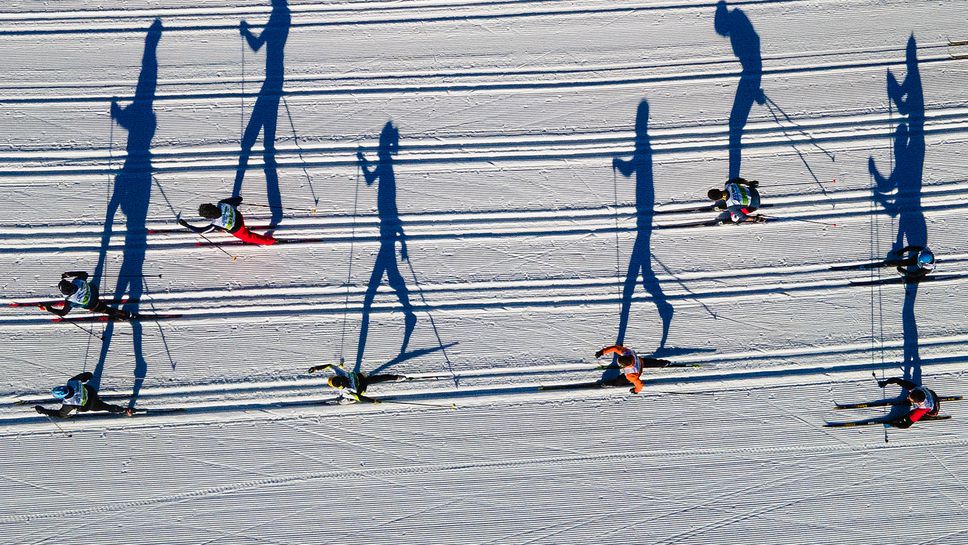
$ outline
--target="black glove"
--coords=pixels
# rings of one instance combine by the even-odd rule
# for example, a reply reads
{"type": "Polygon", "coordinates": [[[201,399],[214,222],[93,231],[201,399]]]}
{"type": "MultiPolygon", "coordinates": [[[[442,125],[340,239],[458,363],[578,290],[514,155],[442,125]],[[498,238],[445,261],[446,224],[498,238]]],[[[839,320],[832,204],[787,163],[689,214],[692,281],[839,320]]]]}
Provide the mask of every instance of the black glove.
{"type": "Polygon", "coordinates": [[[750,187],[754,188],[758,187],[759,183],[758,181],[754,180],[755,181],[750,181],[749,184],[750,187]]]}
{"type": "Polygon", "coordinates": [[[635,391],[635,387],[633,386],[634,387],[630,388],[629,392],[634,394],[636,393],[635,391]]]}
{"type": "Polygon", "coordinates": [[[595,352],[595,357],[598,358],[602,357],[604,354],[604,350],[599,350],[595,352]]]}
{"type": "Polygon", "coordinates": [[[45,409],[43,406],[39,405],[35,405],[34,408],[35,411],[40,414],[45,414],[45,409]]]}

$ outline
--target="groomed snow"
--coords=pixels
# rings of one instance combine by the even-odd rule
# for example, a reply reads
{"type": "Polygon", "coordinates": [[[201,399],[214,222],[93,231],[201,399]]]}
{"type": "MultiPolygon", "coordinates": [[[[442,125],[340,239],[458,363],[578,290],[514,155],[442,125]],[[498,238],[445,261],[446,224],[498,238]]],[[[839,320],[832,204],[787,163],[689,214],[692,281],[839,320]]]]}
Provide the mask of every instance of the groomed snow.
{"type": "MultiPolygon", "coordinates": [[[[268,62],[285,73],[285,100],[271,109],[256,101],[266,75],[267,51],[252,52],[238,37],[241,18],[258,34],[271,14],[270,1],[13,1],[0,7],[0,303],[55,298],[59,272],[103,268],[102,296],[112,296],[120,273],[143,270],[141,313],[181,313],[179,319],[135,324],[56,324],[35,308],[0,308],[0,543],[251,544],[355,543],[952,544],[968,542],[968,403],[943,404],[952,419],[900,429],[823,427],[823,422],[882,415],[883,409],[832,411],[834,401],[876,400],[884,393],[871,378],[909,373],[944,395],[968,391],[966,192],[968,181],[968,38],[963,1],[765,0],[736,3],[759,37],[765,104],[754,103],[747,122],[729,124],[742,69],[729,40],[714,30],[715,3],[595,0],[290,2],[291,22],[283,57],[268,62]],[[274,236],[309,241],[272,247],[195,245],[202,239],[187,232],[149,233],[147,249],[137,241],[141,228],[173,229],[174,210],[198,224],[197,205],[231,196],[240,151],[240,132],[259,105],[277,119],[274,158],[284,214],[274,236]],[[644,173],[613,174],[612,160],[634,157],[637,108],[648,101],[656,228],[637,233],[662,292],[637,282],[624,341],[644,355],[659,349],[663,326],[655,302],[675,309],[662,355],[690,367],[646,371],[646,389],[540,390],[536,386],[597,380],[594,351],[616,341],[625,279],[636,238],[636,182],[641,206],[650,207],[644,173]],[[340,360],[356,364],[367,283],[377,263],[399,270],[418,321],[404,355],[402,302],[384,277],[372,306],[361,369],[442,379],[372,386],[370,394],[395,398],[379,405],[321,405],[334,394],[307,367],[340,360]],[[126,398],[139,383],[138,408],[185,407],[183,413],[126,418],[83,416],[55,425],[29,408],[55,385],[84,370],[95,372],[103,395],[126,398]],[[704,205],[706,191],[728,178],[730,132],[742,136],[742,176],[760,181],[768,224],[672,229],[710,214],[666,212],[704,205]],[[399,130],[400,149],[391,166],[410,261],[380,254],[380,222],[394,215],[360,174],[354,154],[376,161],[381,130],[388,121],[399,130]],[[900,230],[925,238],[939,259],[937,281],[914,286],[857,284],[895,271],[829,270],[886,256],[900,230]],[[902,181],[900,214],[872,201],[871,157],[879,173],[902,181]],[[903,112],[888,96],[888,72],[900,83],[920,80],[924,104],[903,112]],[[126,128],[111,123],[111,97],[155,113],[126,128]],[[156,83],[151,72],[149,28],[160,17],[156,83]],[[897,128],[921,126],[925,145],[894,139],[897,128]],[[104,230],[112,197],[120,204],[110,233],[104,230]],[[913,35],[919,78],[904,51],[913,35]],[[150,141],[151,159],[124,152],[150,141]]],[[[270,222],[262,135],[258,136],[242,186],[245,220],[258,231],[270,222]]]]}

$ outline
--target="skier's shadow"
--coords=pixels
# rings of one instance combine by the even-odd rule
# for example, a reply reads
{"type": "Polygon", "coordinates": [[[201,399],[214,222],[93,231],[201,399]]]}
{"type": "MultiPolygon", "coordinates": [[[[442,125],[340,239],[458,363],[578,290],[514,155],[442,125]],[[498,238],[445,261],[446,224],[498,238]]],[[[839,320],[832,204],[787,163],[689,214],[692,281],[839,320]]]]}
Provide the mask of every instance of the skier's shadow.
{"type": "MultiPolygon", "coordinates": [[[[122,306],[124,310],[137,314],[140,307],[138,300],[145,293],[143,271],[147,242],[146,220],[152,187],[152,161],[150,147],[157,125],[153,105],[158,76],[157,47],[163,30],[160,19],[156,19],[150,28],[146,38],[141,70],[133,101],[123,109],[112,101],[111,117],[128,132],[125,163],[116,177],[106,213],[98,261],[93,277],[98,284],[102,278],[116,214],[119,207],[125,215],[125,234],[122,260],[113,297],[117,300],[126,294],[133,301],[122,306]]],[[[128,405],[134,407],[147,372],[147,363],[144,357],[142,344],[143,332],[142,323],[131,321],[135,362],[133,393],[128,405]]],[[[114,321],[109,321],[105,329],[99,358],[91,384],[98,389],[114,331],[114,321]]]]}
{"type": "MultiPolygon", "coordinates": [[[[898,217],[898,231],[890,253],[886,258],[894,257],[894,252],[911,245],[927,247],[928,237],[921,201],[925,148],[924,124],[925,120],[925,106],[917,56],[917,46],[915,38],[911,34],[906,47],[906,76],[901,84],[890,69],[887,74],[887,93],[889,99],[903,117],[894,133],[894,169],[885,177],[877,168],[873,157],[869,158],[869,170],[876,183],[874,197],[892,217],[898,217]]],[[[905,298],[902,310],[904,378],[917,383],[921,383],[921,365],[915,309],[918,283],[905,283],[905,298]]]]}
{"type": "Polygon", "coordinates": [[[361,372],[363,356],[367,340],[371,309],[375,296],[385,274],[391,287],[399,300],[404,314],[405,330],[400,355],[405,353],[417,319],[410,300],[406,283],[399,270],[396,255],[397,242],[400,246],[400,259],[406,262],[409,258],[407,251],[406,239],[396,202],[396,182],[393,167],[393,157],[399,149],[399,133],[391,122],[387,122],[381,132],[376,164],[371,170],[368,163],[361,166],[365,184],[371,185],[379,180],[377,191],[377,205],[380,222],[380,246],[364,297],[355,368],[356,372],[361,372]]]}
{"type": "Polygon", "coordinates": [[[656,306],[662,325],[661,338],[657,352],[661,352],[665,349],[674,309],[665,296],[652,266],[651,237],[653,226],[655,195],[652,152],[648,131],[649,109],[648,101],[643,99],[639,104],[636,115],[635,127],[635,150],[630,161],[614,157],[612,165],[624,177],[635,175],[636,209],[636,238],[631,252],[622,294],[622,303],[616,344],[623,344],[628,324],[632,301],[639,274],[641,273],[643,286],[656,306]]]}
{"type": "Polygon", "coordinates": [[[252,50],[257,51],[265,46],[266,54],[265,80],[259,92],[249,121],[242,136],[240,155],[233,190],[233,196],[240,196],[243,182],[252,149],[261,130],[263,134],[263,153],[268,205],[271,211],[270,229],[276,226],[281,220],[283,211],[279,183],[275,144],[279,104],[283,94],[284,76],[284,59],[285,47],[291,23],[291,15],[286,0],[272,0],[272,12],[262,32],[257,36],[248,29],[243,31],[243,36],[252,50]]]}
{"type": "Polygon", "coordinates": [[[734,54],[740,62],[742,69],[729,119],[729,179],[739,177],[741,171],[742,149],[742,135],[754,102],[765,105],[766,97],[761,87],[762,71],[762,62],[760,48],[760,39],[748,17],[740,8],[729,9],[725,0],[717,3],[714,19],[714,29],[720,35],[729,37],[734,54]]]}

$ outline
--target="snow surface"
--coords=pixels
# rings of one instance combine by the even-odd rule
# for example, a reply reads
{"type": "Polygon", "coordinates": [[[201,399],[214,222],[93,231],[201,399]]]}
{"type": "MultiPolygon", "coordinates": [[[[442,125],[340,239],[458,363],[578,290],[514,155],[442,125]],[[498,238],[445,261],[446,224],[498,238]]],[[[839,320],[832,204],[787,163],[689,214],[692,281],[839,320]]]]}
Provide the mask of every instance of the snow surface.
{"type": "MultiPolygon", "coordinates": [[[[909,373],[943,394],[965,393],[968,352],[965,200],[968,132],[968,54],[965,1],[766,0],[737,3],[759,36],[766,104],[754,104],[742,133],[742,175],[760,180],[770,224],[740,227],[644,229],[642,236],[662,293],[635,287],[625,340],[644,355],[659,349],[662,327],[655,302],[674,308],[664,355],[692,367],[648,371],[641,396],[619,389],[539,391],[537,385],[596,380],[594,350],[616,341],[624,281],[636,236],[636,175],[612,174],[612,158],[632,158],[638,103],[648,100],[656,211],[695,207],[729,174],[730,114],[742,70],[728,38],[715,33],[712,2],[565,0],[451,0],[293,2],[284,59],[285,101],[278,106],[275,158],[285,216],[274,235],[314,241],[272,247],[202,246],[191,233],[150,234],[145,252],[137,228],[172,229],[174,209],[191,219],[198,204],[231,195],[241,137],[264,79],[267,53],[242,46],[237,23],[246,18],[257,34],[270,15],[269,1],[8,1],[0,11],[0,238],[1,302],[55,298],[58,272],[104,266],[103,295],[111,296],[120,270],[144,270],[141,312],[183,313],[180,319],[136,324],[56,324],[36,309],[0,309],[0,543],[570,543],[947,544],[968,542],[967,404],[944,404],[952,420],[920,424],[908,430],[822,428],[824,421],[883,415],[884,409],[833,412],[832,401],[875,399],[883,395],[870,378],[909,373]],[[407,353],[399,354],[405,324],[401,303],[384,278],[372,308],[361,368],[443,379],[373,386],[369,392],[398,402],[355,406],[319,405],[333,395],[307,366],[356,359],[364,296],[380,247],[377,185],[365,186],[354,161],[357,148],[375,162],[381,128],[391,119],[401,138],[392,168],[410,262],[394,257],[418,319],[407,353]],[[103,394],[127,397],[143,377],[138,407],[185,407],[185,413],[124,418],[85,416],[54,425],[15,400],[41,401],[50,387],[83,370],[95,371],[103,394]],[[902,226],[910,230],[922,213],[943,281],[914,286],[850,284],[895,273],[828,269],[886,256],[902,226]],[[130,134],[146,136],[145,124],[130,131],[109,121],[112,96],[125,108],[136,94],[150,24],[162,18],[150,159],[124,160],[130,134]],[[913,34],[924,97],[924,149],[895,149],[894,130],[920,122],[888,98],[888,73],[906,79],[905,46],[913,34]],[[918,191],[894,216],[872,198],[868,159],[918,191]],[[122,203],[101,253],[111,196],[122,203]]],[[[261,135],[241,188],[247,204],[267,204],[261,135]]],[[[710,214],[662,213],[653,219],[660,227],[707,218],[710,214]]],[[[267,208],[243,205],[249,225],[267,225],[267,208]]]]}

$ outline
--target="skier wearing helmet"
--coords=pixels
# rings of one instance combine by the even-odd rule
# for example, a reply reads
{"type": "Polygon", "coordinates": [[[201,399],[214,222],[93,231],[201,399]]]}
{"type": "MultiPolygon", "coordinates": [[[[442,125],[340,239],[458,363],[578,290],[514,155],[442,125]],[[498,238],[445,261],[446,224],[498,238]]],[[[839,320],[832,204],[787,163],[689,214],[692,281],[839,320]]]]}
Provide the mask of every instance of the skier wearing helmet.
{"type": "Polygon", "coordinates": [[[313,366],[306,371],[310,373],[332,369],[336,374],[327,380],[328,386],[337,390],[339,402],[377,402],[363,395],[369,385],[382,382],[407,380],[406,375],[386,374],[368,376],[362,373],[346,371],[344,365],[341,363],[337,365],[329,364],[313,366]]]}
{"type": "Polygon", "coordinates": [[[915,282],[923,278],[935,269],[936,266],[934,254],[929,248],[915,245],[910,245],[895,252],[897,260],[893,262],[897,264],[897,270],[904,278],[906,282],[915,282]]]}
{"type": "Polygon", "coordinates": [[[115,414],[125,414],[131,417],[132,411],[123,407],[106,403],[100,399],[96,389],[86,383],[93,378],[93,374],[89,372],[83,372],[69,379],[66,384],[54,387],[50,392],[55,398],[61,400],[62,405],[59,410],[46,409],[41,405],[34,405],[35,411],[46,416],[60,418],[70,417],[72,412],[106,411],[115,414]]]}
{"type": "Polygon", "coordinates": [[[127,320],[132,316],[129,312],[111,307],[100,300],[98,286],[88,282],[88,273],[82,271],[64,272],[58,285],[59,289],[66,299],[63,309],[57,309],[50,305],[44,305],[45,310],[59,316],[65,316],[74,307],[79,307],[94,312],[107,314],[111,319],[127,320]]]}

